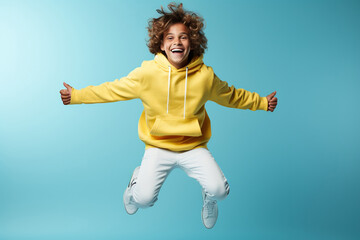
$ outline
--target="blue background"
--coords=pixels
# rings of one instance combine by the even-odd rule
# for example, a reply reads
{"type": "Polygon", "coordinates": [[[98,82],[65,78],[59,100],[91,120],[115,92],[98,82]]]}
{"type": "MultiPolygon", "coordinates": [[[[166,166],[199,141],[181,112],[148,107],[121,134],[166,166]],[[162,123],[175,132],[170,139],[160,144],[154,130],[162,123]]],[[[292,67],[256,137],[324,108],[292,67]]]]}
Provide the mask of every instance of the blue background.
{"type": "Polygon", "coordinates": [[[200,185],[180,170],[175,170],[166,181],[154,207],[140,211],[133,216],[128,216],[123,209],[122,195],[134,168],[140,164],[145,145],[137,137],[137,122],[143,108],[139,100],[104,104],[63,106],[59,94],[63,80],[76,88],[100,84],[126,75],[143,61],[153,59],[146,46],[148,18],[157,17],[156,8],[168,5],[167,1],[9,1],[0,1],[0,240],[43,239],[278,239],[360,239],[360,152],[359,147],[360,131],[358,103],[360,86],[360,2],[348,0],[262,1],[183,1],[185,8],[197,12],[205,18],[208,47],[204,60],[206,64],[212,66],[219,77],[237,87],[257,92],[264,96],[277,89],[279,101],[278,107],[274,113],[245,111],[225,108],[211,102],[206,105],[212,122],[213,136],[209,144],[209,148],[228,179],[232,191],[226,200],[219,202],[219,219],[214,229],[208,230],[203,227],[200,214],[202,203],[200,185]]]}

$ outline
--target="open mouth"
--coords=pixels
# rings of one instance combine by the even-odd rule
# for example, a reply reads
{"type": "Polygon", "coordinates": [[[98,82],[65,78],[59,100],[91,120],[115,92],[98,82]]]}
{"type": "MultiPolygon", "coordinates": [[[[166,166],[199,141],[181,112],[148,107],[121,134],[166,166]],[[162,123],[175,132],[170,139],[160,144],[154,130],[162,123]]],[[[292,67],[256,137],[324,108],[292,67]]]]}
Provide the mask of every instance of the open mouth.
{"type": "Polygon", "coordinates": [[[182,53],[185,51],[183,49],[175,48],[177,49],[172,49],[171,52],[174,53],[182,53]]]}

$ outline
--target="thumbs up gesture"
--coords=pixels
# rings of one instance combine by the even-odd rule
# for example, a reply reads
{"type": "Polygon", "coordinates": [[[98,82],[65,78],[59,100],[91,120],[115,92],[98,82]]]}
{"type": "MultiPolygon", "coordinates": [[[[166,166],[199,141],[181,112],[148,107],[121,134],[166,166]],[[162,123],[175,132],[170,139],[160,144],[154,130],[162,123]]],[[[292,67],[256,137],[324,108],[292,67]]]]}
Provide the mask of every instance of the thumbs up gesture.
{"type": "Polygon", "coordinates": [[[65,89],[60,90],[61,98],[63,102],[64,105],[66,105],[70,104],[71,98],[72,87],[66,83],[64,81],[63,85],[67,88],[65,89]]]}
{"type": "Polygon", "coordinates": [[[278,99],[274,96],[276,95],[276,91],[275,91],[267,96],[266,97],[268,101],[268,107],[267,111],[269,111],[273,112],[277,105],[277,101],[278,99]]]}

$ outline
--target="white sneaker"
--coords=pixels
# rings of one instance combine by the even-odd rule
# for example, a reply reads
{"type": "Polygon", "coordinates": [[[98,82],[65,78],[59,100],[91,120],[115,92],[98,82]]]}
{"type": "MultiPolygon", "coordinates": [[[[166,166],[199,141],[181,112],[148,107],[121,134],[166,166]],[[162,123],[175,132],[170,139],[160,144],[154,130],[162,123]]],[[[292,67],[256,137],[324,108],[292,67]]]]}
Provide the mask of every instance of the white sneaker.
{"type": "Polygon", "coordinates": [[[123,199],[124,205],[126,212],[130,215],[132,215],[136,213],[138,209],[139,208],[132,203],[131,202],[131,189],[134,184],[136,184],[136,181],[140,167],[141,166],[137,166],[133,172],[132,176],[128,185],[123,195],[123,199]]]}
{"type": "Polygon", "coordinates": [[[218,210],[217,201],[210,198],[209,198],[208,194],[207,196],[204,190],[202,192],[203,202],[202,215],[202,219],[203,223],[206,228],[211,229],[215,224],[217,220],[218,214],[218,210]]]}

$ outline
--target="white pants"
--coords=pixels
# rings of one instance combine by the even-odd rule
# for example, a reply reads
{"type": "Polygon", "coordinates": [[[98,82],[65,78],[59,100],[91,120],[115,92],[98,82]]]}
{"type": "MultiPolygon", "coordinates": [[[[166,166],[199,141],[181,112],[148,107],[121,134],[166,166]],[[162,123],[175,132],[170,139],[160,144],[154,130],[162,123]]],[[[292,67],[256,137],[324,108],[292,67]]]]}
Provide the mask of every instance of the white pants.
{"type": "Polygon", "coordinates": [[[131,190],[131,201],[137,206],[143,208],[153,206],[156,200],[162,185],[168,175],[173,169],[178,167],[184,170],[188,176],[197,180],[200,184],[207,195],[215,200],[224,199],[229,193],[229,186],[225,177],[221,170],[209,151],[204,148],[199,148],[183,152],[174,152],[157,148],[150,148],[145,151],[138,175],[136,183],[131,190]]]}

